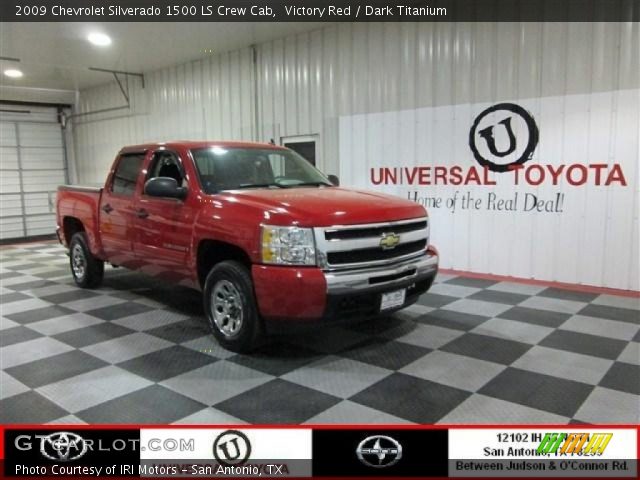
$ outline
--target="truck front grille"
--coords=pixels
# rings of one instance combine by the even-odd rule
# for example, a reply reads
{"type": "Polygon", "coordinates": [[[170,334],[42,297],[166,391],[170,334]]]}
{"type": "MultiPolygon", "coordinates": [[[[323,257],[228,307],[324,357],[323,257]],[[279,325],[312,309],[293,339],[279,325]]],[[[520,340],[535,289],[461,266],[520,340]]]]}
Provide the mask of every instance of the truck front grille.
{"type": "Polygon", "coordinates": [[[371,224],[323,227],[315,229],[316,244],[321,266],[328,270],[346,269],[391,264],[424,254],[428,244],[429,226],[427,218],[415,218],[401,221],[371,224]],[[396,243],[391,245],[387,241],[391,236],[396,243]]]}

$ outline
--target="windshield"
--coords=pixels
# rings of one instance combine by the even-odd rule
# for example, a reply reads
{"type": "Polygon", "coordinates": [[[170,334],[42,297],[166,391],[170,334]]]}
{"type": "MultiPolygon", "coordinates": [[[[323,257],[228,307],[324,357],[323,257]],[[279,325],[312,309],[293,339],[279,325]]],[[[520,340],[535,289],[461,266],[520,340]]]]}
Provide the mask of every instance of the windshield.
{"type": "Polygon", "coordinates": [[[207,148],[191,150],[203,190],[209,194],[224,190],[248,188],[290,188],[308,186],[331,186],[330,181],[320,172],[302,157],[291,150],[259,149],[251,148],[232,148],[215,146],[207,148]]]}

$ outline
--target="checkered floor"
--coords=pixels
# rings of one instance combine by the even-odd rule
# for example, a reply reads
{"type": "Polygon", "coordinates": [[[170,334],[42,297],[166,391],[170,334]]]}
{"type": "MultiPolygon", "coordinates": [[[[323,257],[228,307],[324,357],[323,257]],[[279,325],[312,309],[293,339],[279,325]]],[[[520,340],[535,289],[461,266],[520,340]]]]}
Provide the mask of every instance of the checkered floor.
{"type": "Polygon", "coordinates": [[[413,307],[387,318],[358,325],[320,330],[311,334],[279,337],[254,355],[237,355],[220,348],[207,332],[198,292],[156,282],[140,274],[107,267],[104,285],[94,292],[73,287],[64,250],[54,242],[3,247],[0,251],[1,338],[0,423],[460,423],[640,423],[640,299],[583,293],[534,286],[440,275],[437,284],[413,307]]]}

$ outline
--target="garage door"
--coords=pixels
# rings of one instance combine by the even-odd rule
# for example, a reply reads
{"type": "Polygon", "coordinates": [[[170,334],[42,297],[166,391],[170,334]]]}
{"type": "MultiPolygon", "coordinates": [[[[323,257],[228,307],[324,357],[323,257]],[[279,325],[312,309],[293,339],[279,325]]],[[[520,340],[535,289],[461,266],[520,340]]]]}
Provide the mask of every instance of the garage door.
{"type": "Polygon", "coordinates": [[[33,107],[5,105],[0,106],[0,236],[2,240],[51,234],[55,233],[55,195],[57,186],[67,182],[67,172],[63,136],[55,107],[33,107]]]}

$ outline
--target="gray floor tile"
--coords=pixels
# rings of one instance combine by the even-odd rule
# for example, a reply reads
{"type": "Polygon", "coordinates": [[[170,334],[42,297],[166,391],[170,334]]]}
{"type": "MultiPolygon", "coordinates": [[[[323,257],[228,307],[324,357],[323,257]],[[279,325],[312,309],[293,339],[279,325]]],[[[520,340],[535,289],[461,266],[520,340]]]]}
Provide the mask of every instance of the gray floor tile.
{"type": "Polygon", "coordinates": [[[60,418],[47,422],[47,424],[54,425],[86,425],[87,423],[73,415],[66,415],[60,418]]]}
{"type": "Polygon", "coordinates": [[[495,318],[485,322],[470,332],[483,335],[493,336],[509,340],[532,344],[536,344],[553,332],[552,328],[517,321],[495,318]]]}
{"type": "Polygon", "coordinates": [[[350,400],[377,410],[417,423],[436,423],[451,410],[464,401],[470,394],[465,391],[400,373],[394,373],[354,396],[350,400]]]}
{"type": "Polygon", "coordinates": [[[280,379],[276,379],[213,406],[226,413],[251,423],[268,424],[300,424],[328,409],[339,402],[339,398],[280,379]],[[256,408],[256,398],[260,398],[260,408],[256,408]]]}
{"type": "Polygon", "coordinates": [[[66,303],[65,307],[69,308],[75,311],[82,312],[86,312],[101,308],[119,305],[126,302],[121,299],[116,298],[109,295],[101,295],[101,296],[88,299],[84,299],[66,303]]]}
{"type": "Polygon", "coordinates": [[[606,374],[600,383],[599,386],[615,390],[617,390],[640,396],[640,366],[623,363],[615,362],[606,374]]]}
{"type": "Polygon", "coordinates": [[[556,330],[539,343],[540,345],[581,354],[594,356],[607,359],[616,359],[622,352],[626,346],[626,342],[618,340],[591,335],[565,330],[556,330]]]}
{"type": "MultiPolygon", "coordinates": [[[[19,318],[24,318],[23,312],[51,307],[52,305],[37,298],[30,298],[2,305],[1,313],[4,317],[9,318],[15,315],[19,315],[19,318]]],[[[14,320],[18,323],[29,323],[29,316],[26,321],[22,321],[14,320]]],[[[37,319],[31,321],[37,321],[37,319]]]]}
{"type": "Polygon", "coordinates": [[[342,398],[347,398],[366,388],[393,372],[383,368],[349,359],[328,356],[320,360],[293,371],[281,377],[285,380],[305,386],[342,398]]]}
{"type": "Polygon", "coordinates": [[[524,283],[508,282],[500,282],[495,284],[488,287],[487,289],[526,295],[535,295],[546,288],[544,286],[528,284],[524,283]]]}
{"type": "Polygon", "coordinates": [[[439,421],[440,424],[556,424],[565,424],[569,422],[569,417],[554,414],[533,408],[479,394],[475,394],[466,400],[439,421]]]}
{"type": "Polygon", "coordinates": [[[593,385],[597,385],[602,379],[613,364],[613,361],[591,356],[538,346],[535,346],[513,364],[514,367],[543,374],[551,374],[554,376],[577,381],[593,385]]]}
{"type": "Polygon", "coordinates": [[[452,353],[480,359],[481,360],[508,365],[512,363],[520,357],[532,346],[521,342],[512,341],[484,335],[470,333],[457,339],[442,347],[441,350],[452,353]]]}
{"type": "Polygon", "coordinates": [[[337,424],[365,424],[378,425],[391,424],[395,425],[402,424],[410,424],[414,423],[402,418],[347,400],[344,400],[339,403],[319,414],[311,418],[304,423],[310,425],[337,424]]]}
{"type": "Polygon", "coordinates": [[[578,302],[571,300],[567,300],[547,297],[533,296],[522,302],[519,306],[536,309],[571,314],[576,314],[587,305],[585,302],[578,302]]]}
{"type": "Polygon", "coordinates": [[[85,328],[103,322],[102,320],[80,313],[72,313],[72,314],[47,320],[43,320],[38,322],[28,324],[28,328],[44,335],[53,336],[62,333],[85,328]]]}
{"type": "Polygon", "coordinates": [[[46,337],[42,337],[36,339],[0,348],[0,363],[5,370],[11,367],[18,365],[53,356],[73,349],[73,348],[52,338],[46,337]]]}
{"type": "Polygon", "coordinates": [[[213,405],[258,387],[272,380],[273,376],[228,361],[218,361],[163,381],[162,385],[206,405],[213,405]]]}
{"type": "Polygon", "coordinates": [[[175,425],[223,425],[228,424],[233,425],[246,424],[246,422],[218,410],[212,407],[208,407],[196,412],[174,422],[175,425]]]}
{"type": "Polygon", "coordinates": [[[70,413],[75,413],[94,406],[100,406],[104,402],[149,386],[152,382],[114,366],[109,366],[38,388],[37,391],[44,396],[62,407],[70,413]]]}
{"type": "Polygon", "coordinates": [[[479,391],[481,394],[567,417],[574,417],[575,413],[595,387],[582,383],[514,368],[507,368],[479,391]]]}
{"type": "Polygon", "coordinates": [[[381,336],[401,342],[430,349],[436,349],[463,335],[463,331],[432,325],[418,323],[413,325],[413,328],[399,335],[395,335],[395,330],[386,332],[381,336]]]}
{"type": "Polygon", "coordinates": [[[112,363],[118,363],[144,355],[171,346],[171,343],[156,337],[140,332],[131,334],[82,348],[82,350],[105,361],[112,363]]]}
{"type": "Polygon", "coordinates": [[[600,387],[596,387],[587,398],[573,417],[580,421],[596,424],[619,424],[636,425],[640,424],[640,413],[638,396],[623,392],[600,387]]]}
{"type": "Polygon", "coordinates": [[[108,401],[104,403],[77,413],[78,417],[91,424],[96,423],[122,423],[131,424],[135,423],[146,424],[171,423],[201,410],[206,406],[202,404],[159,385],[152,385],[143,389],[108,401]]]}
{"type": "Polygon", "coordinates": [[[432,294],[436,294],[449,296],[461,298],[467,297],[483,290],[482,289],[465,286],[448,283],[440,283],[432,286],[429,292],[432,294]]]}
{"type": "Polygon", "coordinates": [[[599,296],[590,303],[607,306],[616,307],[640,311],[640,297],[627,297],[612,295],[603,294],[599,296]]]}
{"type": "Polygon", "coordinates": [[[434,351],[401,369],[400,372],[437,383],[473,392],[480,388],[506,368],[504,365],[498,364],[440,351],[434,351]]]}
{"type": "Polygon", "coordinates": [[[444,306],[443,309],[469,314],[479,315],[483,316],[494,317],[507,310],[512,307],[508,305],[469,299],[466,299],[462,299],[444,306]]]}
{"type": "Polygon", "coordinates": [[[28,387],[11,376],[3,371],[0,371],[0,400],[7,398],[11,396],[19,394],[30,390],[28,387]]]}
{"type": "Polygon", "coordinates": [[[594,335],[628,341],[632,339],[636,333],[640,330],[640,325],[635,325],[630,323],[580,315],[574,315],[560,327],[563,330],[567,330],[594,335]]]}
{"type": "Polygon", "coordinates": [[[629,342],[628,344],[618,358],[617,361],[631,364],[636,365],[640,365],[640,343],[636,342],[629,342]]]}

